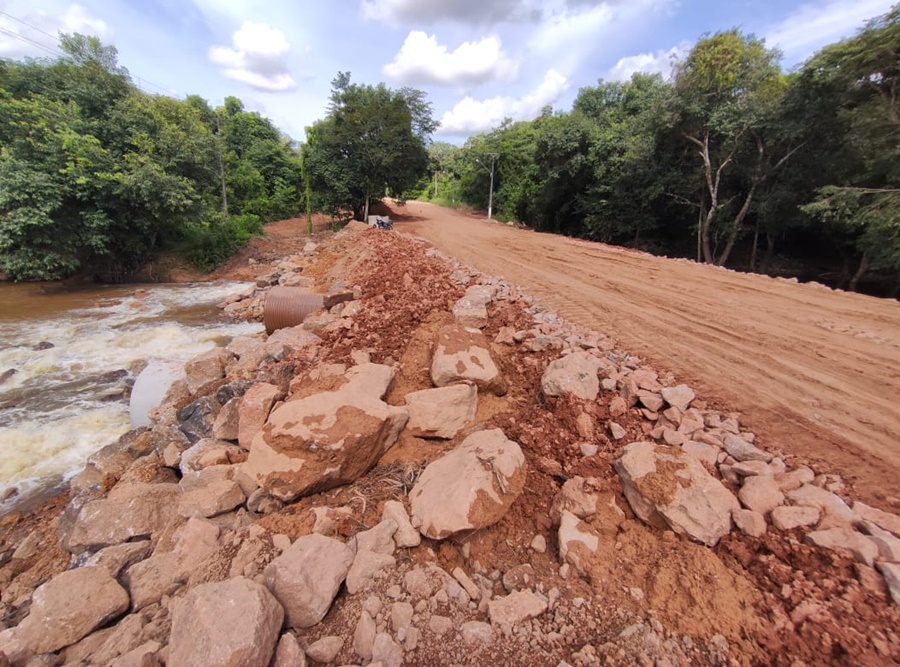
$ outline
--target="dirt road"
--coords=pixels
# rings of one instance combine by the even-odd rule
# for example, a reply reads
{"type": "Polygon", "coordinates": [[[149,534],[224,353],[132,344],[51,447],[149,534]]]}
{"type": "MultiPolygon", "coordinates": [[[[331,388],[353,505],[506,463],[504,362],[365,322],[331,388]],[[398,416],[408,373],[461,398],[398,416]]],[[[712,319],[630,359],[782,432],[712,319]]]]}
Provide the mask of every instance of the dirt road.
{"type": "Polygon", "coordinates": [[[395,210],[396,229],[423,236],[442,251],[489,274],[502,276],[533,294],[566,318],[617,338],[622,347],[651,361],[657,368],[671,370],[706,399],[742,412],[742,422],[767,445],[817,464],[817,469],[840,473],[864,499],[884,505],[886,499],[900,494],[900,303],[754,275],[747,275],[685,261],[654,257],[617,248],[511,228],[429,204],[413,202],[395,210]]]}

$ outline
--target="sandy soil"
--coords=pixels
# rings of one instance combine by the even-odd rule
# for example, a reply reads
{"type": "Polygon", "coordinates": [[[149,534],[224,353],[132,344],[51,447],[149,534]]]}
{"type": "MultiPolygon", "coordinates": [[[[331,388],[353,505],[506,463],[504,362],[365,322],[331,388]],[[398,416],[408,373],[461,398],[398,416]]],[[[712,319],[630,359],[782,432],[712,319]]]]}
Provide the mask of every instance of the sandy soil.
{"type": "Polygon", "coordinates": [[[742,412],[742,423],[762,437],[762,443],[808,460],[819,469],[840,473],[864,499],[885,506],[895,501],[900,473],[900,302],[881,299],[692,263],[492,223],[475,216],[425,203],[411,202],[393,212],[397,230],[422,236],[444,252],[488,274],[499,275],[527,290],[566,318],[617,338],[621,346],[640,354],[660,369],[669,369],[713,402],[717,399],[742,412]]]}

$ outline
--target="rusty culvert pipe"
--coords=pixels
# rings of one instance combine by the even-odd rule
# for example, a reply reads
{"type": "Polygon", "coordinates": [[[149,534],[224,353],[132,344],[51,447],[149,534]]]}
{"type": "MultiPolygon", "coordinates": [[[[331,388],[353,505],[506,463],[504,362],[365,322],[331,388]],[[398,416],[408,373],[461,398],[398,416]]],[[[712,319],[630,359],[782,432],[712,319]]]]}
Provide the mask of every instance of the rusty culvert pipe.
{"type": "Polygon", "coordinates": [[[298,326],[310,314],[320,310],[323,306],[323,296],[299,287],[275,286],[270,289],[267,295],[264,308],[264,324],[268,335],[279,329],[287,327],[298,326]]]}

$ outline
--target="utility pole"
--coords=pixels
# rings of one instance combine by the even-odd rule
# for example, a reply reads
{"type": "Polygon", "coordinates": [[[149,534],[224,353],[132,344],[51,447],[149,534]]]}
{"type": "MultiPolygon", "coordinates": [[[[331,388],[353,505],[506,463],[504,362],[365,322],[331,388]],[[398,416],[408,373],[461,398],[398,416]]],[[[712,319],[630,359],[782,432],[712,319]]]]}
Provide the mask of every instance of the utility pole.
{"type": "MultiPolygon", "coordinates": [[[[491,156],[491,165],[489,170],[490,176],[489,205],[488,203],[488,219],[492,220],[492,204],[494,184],[495,161],[498,155],[497,153],[486,153],[491,156]]],[[[487,170],[489,168],[476,157],[476,161],[487,170]]]]}

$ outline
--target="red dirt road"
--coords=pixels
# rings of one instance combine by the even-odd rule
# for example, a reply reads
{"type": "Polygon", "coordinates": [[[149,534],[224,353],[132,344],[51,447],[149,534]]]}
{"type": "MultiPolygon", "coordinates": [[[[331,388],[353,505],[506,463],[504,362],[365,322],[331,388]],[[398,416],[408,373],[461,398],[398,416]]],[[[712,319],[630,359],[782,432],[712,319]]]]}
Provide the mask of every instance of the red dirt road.
{"type": "Polygon", "coordinates": [[[542,300],[544,304],[570,320],[616,338],[622,348],[643,356],[660,370],[669,369],[711,403],[741,412],[744,426],[756,432],[763,444],[811,462],[818,471],[838,473],[851,483],[859,497],[884,507],[900,495],[900,308],[898,302],[736,272],[685,261],[654,257],[613,247],[511,228],[427,203],[412,202],[394,211],[395,229],[420,235],[445,253],[488,274],[502,276],[542,300]]]}

